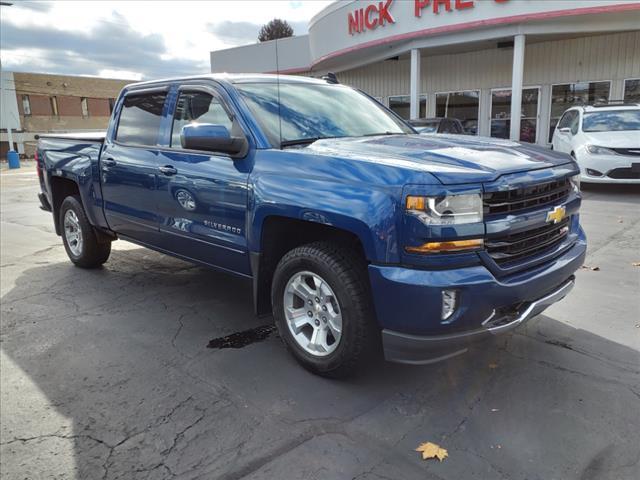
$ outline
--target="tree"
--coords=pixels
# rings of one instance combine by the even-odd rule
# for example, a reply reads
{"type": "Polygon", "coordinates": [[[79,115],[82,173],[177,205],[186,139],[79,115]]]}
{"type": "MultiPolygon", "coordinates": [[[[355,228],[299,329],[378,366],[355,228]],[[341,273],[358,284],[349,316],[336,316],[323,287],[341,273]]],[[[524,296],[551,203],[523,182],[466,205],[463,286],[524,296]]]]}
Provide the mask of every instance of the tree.
{"type": "Polygon", "coordinates": [[[262,26],[259,33],[258,40],[261,42],[283,38],[289,37],[293,36],[293,30],[291,26],[285,21],[276,18],[270,21],[266,24],[262,26]]]}

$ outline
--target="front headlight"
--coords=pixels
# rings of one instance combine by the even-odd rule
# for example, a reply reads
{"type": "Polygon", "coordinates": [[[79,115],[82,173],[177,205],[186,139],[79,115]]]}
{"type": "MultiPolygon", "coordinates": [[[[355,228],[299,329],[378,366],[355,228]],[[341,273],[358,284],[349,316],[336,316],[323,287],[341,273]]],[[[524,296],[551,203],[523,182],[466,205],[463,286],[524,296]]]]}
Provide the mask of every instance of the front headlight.
{"type": "Polygon", "coordinates": [[[572,185],[573,189],[575,193],[580,193],[580,174],[577,174],[569,178],[572,185]]]}
{"type": "Polygon", "coordinates": [[[593,145],[586,145],[585,148],[590,154],[597,155],[616,155],[617,153],[613,150],[609,148],[593,145]]]}
{"type": "Polygon", "coordinates": [[[406,210],[413,215],[417,216],[421,221],[427,225],[453,225],[483,222],[483,204],[481,194],[462,194],[460,195],[448,195],[435,197],[419,196],[408,196],[406,200],[406,210]]]}

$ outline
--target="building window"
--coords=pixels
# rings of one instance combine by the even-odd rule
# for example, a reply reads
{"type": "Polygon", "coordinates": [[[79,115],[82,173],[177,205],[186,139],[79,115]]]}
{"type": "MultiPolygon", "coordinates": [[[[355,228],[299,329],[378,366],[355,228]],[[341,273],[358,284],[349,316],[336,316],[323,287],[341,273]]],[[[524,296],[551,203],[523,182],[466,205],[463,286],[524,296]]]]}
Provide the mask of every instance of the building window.
{"type": "Polygon", "coordinates": [[[625,80],[624,89],[624,102],[640,102],[640,79],[629,79],[625,80]]]}
{"type": "Polygon", "coordinates": [[[479,102],[480,92],[476,90],[472,91],[468,91],[443,93],[436,93],[436,116],[444,118],[452,118],[460,120],[466,133],[476,135],[478,134],[478,122],[479,102]]]}
{"type": "Polygon", "coordinates": [[[22,100],[23,112],[25,116],[30,115],[31,115],[31,108],[29,95],[22,95],[22,100]]]}
{"type": "Polygon", "coordinates": [[[56,96],[52,96],[51,98],[50,96],[51,111],[53,116],[58,116],[58,107],[57,98],[56,96]]]}
{"type": "MultiPolygon", "coordinates": [[[[410,95],[403,95],[401,96],[389,96],[389,109],[393,111],[400,116],[405,119],[410,120],[410,95]]],[[[419,95],[419,118],[426,118],[426,103],[427,95],[419,95]]]]}
{"type": "Polygon", "coordinates": [[[86,97],[82,97],[81,100],[81,104],[82,116],[84,117],[88,117],[89,115],[88,103],[88,99],[86,97]]]}
{"type": "Polygon", "coordinates": [[[114,98],[110,98],[108,99],[109,107],[109,112],[112,113],[114,108],[115,103],[115,99],[114,98]]]}
{"type": "MultiPolygon", "coordinates": [[[[491,137],[508,139],[510,137],[511,93],[511,89],[492,90],[491,99],[491,137]]],[[[539,88],[525,88],[522,93],[521,114],[520,141],[535,143],[537,139],[537,131],[539,92],[539,88]]]]}
{"type": "Polygon", "coordinates": [[[610,93],[610,81],[602,81],[600,82],[586,82],[570,84],[553,85],[551,99],[551,107],[548,142],[551,142],[555,128],[560,118],[565,111],[572,106],[608,102],[610,93]]]}

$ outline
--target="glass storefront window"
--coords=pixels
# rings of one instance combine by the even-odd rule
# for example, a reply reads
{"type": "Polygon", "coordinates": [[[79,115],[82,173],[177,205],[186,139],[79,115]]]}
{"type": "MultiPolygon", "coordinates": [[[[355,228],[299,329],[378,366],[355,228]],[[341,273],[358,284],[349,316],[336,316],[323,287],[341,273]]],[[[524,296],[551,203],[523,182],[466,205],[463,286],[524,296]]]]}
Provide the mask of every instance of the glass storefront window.
{"type": "Polygon", "coordinates": [[[443,117],[454,118],[460,120],[466,133],[470,134],[477,135],[478,131],[478,121],[479,101],[480,91],[462,91],[464,92],[436,93],[436,117],[443,117]]]}
{"type": "Polygon", "coordinates": [[[600,82],[587,82],[571,84],[555,85],[552,87],[550,124],[548,142],[552,141],[553,134],[558,121],[564,112],[570,107],[578,105],[587,105],[597,103],[608,102],[610,93],[610,81],[602,81],[600,82]]]}
{"type": "Polygon", "coordinates": [[[624,102],[640,102],[640,79],[629,79],[625,80],[624,91],[624,102]]]}
{"type": "MultiPolygon", "coordinates": [[[[393,111],[404,119],[409,120],[410,118],[410,95],[404,95],[400,96],[389,96],[389,109],[393,111]]],[[[420,102],[419,107],[419,118],[426,118],[426,103],[427,95],[420,95],[419,98],[420,102]]]]}
{"type": "MultiPolygon", "coordinates": [[[[508,139],[510,135],[511,95],[511,89],[505,89],[492,91],[491,120],[491,137],[508,139]]],[[[521,117],[520,140],[524,142],[535,143],[537,138],[537,122],[538,112],[539,88],[524,88],[522,95],[521,117]]]]}

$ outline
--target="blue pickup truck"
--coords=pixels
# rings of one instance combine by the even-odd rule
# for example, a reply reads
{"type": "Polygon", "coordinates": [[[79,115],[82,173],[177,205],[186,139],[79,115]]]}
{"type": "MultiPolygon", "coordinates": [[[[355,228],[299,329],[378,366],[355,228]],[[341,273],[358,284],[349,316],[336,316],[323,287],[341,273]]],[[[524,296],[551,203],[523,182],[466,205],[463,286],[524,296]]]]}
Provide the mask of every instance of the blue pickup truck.
{"type": "Polygon", "coordinates": [[[512,330],[566,295],[574,285],[574,274],[584,261],[587,241],[579,222],[579,168],[569,156],[531,145],[477,137],[452,135],[420,136],[411,126],[367,95],[329,79],[260,75],[209,75],[132,84],[124,89],[117,100],[106,134],[41,135],[36,152],[43,208],[53,213],[54,225],[72,262],[83,268],[98,267],[108,260],[112,241],[119,238],[193,262],[252,279],[255,313],[273,316],[282,339],[299,362],[313,372],[329,376],[350,374],[381,346],[387,360],[416,364],[429,363],[463,353],[471,342],[512,330]]]}

